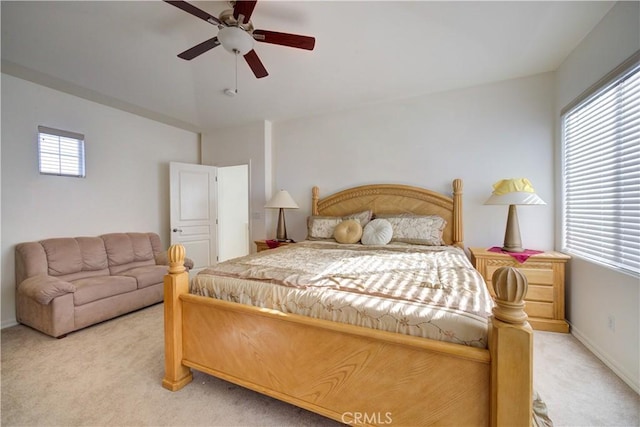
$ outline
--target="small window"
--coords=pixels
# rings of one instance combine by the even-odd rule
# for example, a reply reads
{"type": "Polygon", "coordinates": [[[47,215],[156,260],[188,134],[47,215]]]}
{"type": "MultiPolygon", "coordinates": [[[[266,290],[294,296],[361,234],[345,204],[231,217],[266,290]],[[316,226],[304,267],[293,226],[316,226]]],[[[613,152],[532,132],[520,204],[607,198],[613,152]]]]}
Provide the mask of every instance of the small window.
{"type": "Polygon", "coordinates": [[[39,163],[39,170],[41,174],[57,175],[62,176],[85,177],[85,162],[84,135],[42,126],[38,126],[38,141],[39,163]]]}

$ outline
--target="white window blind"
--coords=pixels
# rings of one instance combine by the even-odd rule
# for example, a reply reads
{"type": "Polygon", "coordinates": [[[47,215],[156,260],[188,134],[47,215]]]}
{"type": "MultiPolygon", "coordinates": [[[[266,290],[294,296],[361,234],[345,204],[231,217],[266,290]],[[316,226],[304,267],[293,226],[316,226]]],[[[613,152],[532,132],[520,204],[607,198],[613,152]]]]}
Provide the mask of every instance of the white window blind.
{"type": "Polygon", "coordinates": [[[563,182],[564,186],[563,239],[563,249],[569,253],[640,276],[640,64],[635,54],[632,63],[621,66],[606,78],[605,82],[564,113],[562,118],[563,134],[563,182]]]}
{"type": "Polygon", "coordinates": [[[38,126],[38,135],[39,169],[41,174],[47,174],[78,177],[85,177],[85,166],[84,135],[42,126],[38,126]]]}

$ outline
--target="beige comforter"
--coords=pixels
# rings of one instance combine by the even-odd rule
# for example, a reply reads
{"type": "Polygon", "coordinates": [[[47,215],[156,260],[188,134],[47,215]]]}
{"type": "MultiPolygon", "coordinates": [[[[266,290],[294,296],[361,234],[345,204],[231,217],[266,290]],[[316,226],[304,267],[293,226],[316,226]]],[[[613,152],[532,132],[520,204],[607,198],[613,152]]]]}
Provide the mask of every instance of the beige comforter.
{"type": "Polygon", "coordinates": [[[326,242],[303,242],[227,261],[200,272],[191,282],[191,293],[328,320],[484,348],[487,341],[487,319],[492,307],[492,301],[481,276],[473,267],[462,250],[455,247],[434,247],[406,244],[378,246],[349,245],[326,242]]]}

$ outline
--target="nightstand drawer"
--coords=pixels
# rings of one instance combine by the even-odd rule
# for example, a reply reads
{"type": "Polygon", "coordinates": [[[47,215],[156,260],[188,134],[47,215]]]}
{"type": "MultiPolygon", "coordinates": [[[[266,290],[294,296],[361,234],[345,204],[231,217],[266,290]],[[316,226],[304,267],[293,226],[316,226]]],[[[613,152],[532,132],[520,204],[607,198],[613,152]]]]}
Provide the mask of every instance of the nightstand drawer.
{"type": "Polygon", "coordinates": [[[539,284],[553,286],[554,284],[554,277],[553,268],[550,264],[543,269],[519,268],[519,269],[527,278],[529,284],[539,284]]]}
{"type": "Polygon", "coordinates": [[[525,297],[526,301],[538,301],[554,303],[554,290],[553,286],[545,286],[533,285],[529,284],[527,293],[525,297]]]}
{"type": "MultiPolygon", "coordinates": [[[[523,267],[519,264],[514,263],[508,265],[510,266],[518,268],[527,278],[529,284],[535,284],[554,285],[554,274],[552,265],[545,265],[544,268],[529,268],[523,267]]],[[[491,278],[496,270],[506,265],[504,263],[498,263],[494,266],[489,260],[487,267],[487,277],[491,278]]]]}
{"type": "MultiPolygon", "coordinates": [[[[538,285],[529,283],[527,293],[525,297],[526,300],[538,301],[554,303],[554,287],[551,285],[546,286],[544,285],[538,285]]],[[[495,297],[495,294],[492,281],[486,281],[489,288],[490,293],[492,297],[495,297]]]]}
{"type": "Polygon", "coordinates": [[[530,317],[539,318],[554,319],[554,307],[553,303],[540,302],[525,300],[525,311],[530,317]]]}

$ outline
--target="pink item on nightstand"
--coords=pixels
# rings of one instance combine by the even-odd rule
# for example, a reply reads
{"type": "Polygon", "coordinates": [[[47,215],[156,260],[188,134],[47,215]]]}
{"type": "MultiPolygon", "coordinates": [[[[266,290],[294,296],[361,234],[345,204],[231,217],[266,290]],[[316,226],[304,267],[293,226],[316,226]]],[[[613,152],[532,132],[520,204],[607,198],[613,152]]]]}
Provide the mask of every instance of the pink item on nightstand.
{"type": "Polygon", "coordinates": [[[537,254],[544,253],[544,251],[526,249],[522,252],[513,252],[505,251],[500,247],[491,247],[487,251],[507,254],[511,256],[516,259],[519,263],[523,263],[531,256],[537,254]]]}

